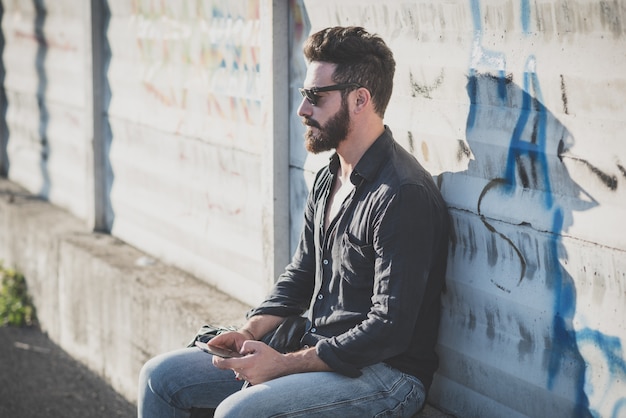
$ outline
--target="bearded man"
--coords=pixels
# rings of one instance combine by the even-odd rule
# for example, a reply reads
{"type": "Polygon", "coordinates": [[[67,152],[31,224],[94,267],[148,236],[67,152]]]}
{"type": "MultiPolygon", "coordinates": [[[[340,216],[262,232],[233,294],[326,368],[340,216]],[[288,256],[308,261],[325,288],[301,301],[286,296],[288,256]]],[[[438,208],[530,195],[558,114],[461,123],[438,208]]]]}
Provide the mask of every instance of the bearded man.
{"type": "Polygon", "coordinates": [[[192,408],[215,408],[215,416],[222,417],[323,417],[412,416],[422,408],[439,361],[435,352],[440,316],[440,296],[444,282],[448,242],[449,223],[447,208],[431,176],[410,153],[397,144],[382,120],[392,93],[395,62],[392,53],[383,40],[359,27],[331,27],[312,34],[303,47],[308,66],[298,113],[306,126],[305,147],[312,153],[335,150],[328,165],[318,172],[306,204],[303,230],[296,252],[264,302],[247,313],[247,321],[241,329],[220,334],[209,342],[210,348],[228,348],[242,356],[227,359],[192,347],[159,356],[146,363],[140,375],[139,417],[188,417],[192,408]],[[306,327],[295,351],[282,353],[259,340],[294,315],[307,315],[306,327]],[[241,380],[251,383],[242,389],[241,380]]]}

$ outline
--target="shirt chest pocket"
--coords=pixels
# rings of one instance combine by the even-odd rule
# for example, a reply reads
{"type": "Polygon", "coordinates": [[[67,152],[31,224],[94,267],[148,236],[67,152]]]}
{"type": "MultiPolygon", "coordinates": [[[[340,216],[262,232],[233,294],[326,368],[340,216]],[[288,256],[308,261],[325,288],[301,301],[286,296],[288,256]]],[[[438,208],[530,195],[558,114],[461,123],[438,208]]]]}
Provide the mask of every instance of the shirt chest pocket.
{"type": "Polygon", "coordinates": [[[342,236],[340,253],[341,255],[341,260],[339,260],[341,267],[341,275],[344,280],[348,282],[351,286],[360,288],[367,287],[371,287],[373,283],[374,269],[374,250],[373,245],[361,241],[349,233],[347,233],[342,236]]]}

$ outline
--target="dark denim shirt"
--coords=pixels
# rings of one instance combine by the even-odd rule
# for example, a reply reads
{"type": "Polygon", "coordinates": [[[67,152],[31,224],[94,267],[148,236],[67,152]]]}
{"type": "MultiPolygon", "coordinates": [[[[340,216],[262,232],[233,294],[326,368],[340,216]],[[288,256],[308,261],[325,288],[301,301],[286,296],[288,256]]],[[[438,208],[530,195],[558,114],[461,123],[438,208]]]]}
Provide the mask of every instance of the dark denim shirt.
{"type": "Polygon", "coordinates": [[[435,347],[438,335],[441,293],[444,281],[448,243],[448,214],[446,206],[431,176],[410,153],[395,142],[387,129],[366,152],[353,170],[351,180],[355,187],[324,234],[324,217],[328,199],[339,165],[337,154],[333,155],[328,166],[319,171],[307,201],[304,226],[299,245],[292,260],[265,301],[247,315],[267,314],[283,316],[308,312],[310,325],[302,340],[303,345],[315,346],[319,357],[337,372],[354,377],[360,375],[359,368],[382,362],[419,378],[428,390],[438,363],[435,347]]]}

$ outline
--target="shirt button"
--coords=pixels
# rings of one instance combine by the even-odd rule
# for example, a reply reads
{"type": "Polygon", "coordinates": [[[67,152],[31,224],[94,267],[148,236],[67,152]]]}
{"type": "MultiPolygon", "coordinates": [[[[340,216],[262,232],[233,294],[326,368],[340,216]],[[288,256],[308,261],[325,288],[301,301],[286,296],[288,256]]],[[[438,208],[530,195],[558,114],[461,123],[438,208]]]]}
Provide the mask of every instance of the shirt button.
{"type": "Polygon", "coordinates": [[[321,294],[319,294],[317,297],[318,300],[321,300],[325,297],[321,294]]]}
{"type": "Polygon", "coordinates": [[[317,331],[316,328],[311,328],[310,332],[313,333],[315,333],[317,331]]]}
{"type": "Polygon", "coordinates": [[[324,259],[323,262],[324,265],[328,265],[329,261],[326,259],[324,259]]]}

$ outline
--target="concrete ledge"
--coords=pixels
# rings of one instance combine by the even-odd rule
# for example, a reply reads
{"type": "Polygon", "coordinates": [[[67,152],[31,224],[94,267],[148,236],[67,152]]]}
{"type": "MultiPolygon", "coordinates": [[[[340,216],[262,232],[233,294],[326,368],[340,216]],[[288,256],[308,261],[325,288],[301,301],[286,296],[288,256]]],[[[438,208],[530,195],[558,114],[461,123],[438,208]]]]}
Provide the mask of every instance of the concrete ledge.
{"type": "MultiPolygon", "coordinates": [[[[41,327],[56,344],[98,374],[130,402],[136,402],[137,380],[139,371],[145,361],[154,355],[185,346],[202,324],[240,325],[249,307],[186,273],[152,259],[140,251],[109,235],[90,232],[81,221],[59,208],[35,197],[14,183],[0,178],[0,260],[24,274],[35,303],[41,327]]],[[[419,416],[435,418],[452,417],[427,404],[419,416]]]]}
{"type": "Polygon", "coordinates": [[[132,403],[136,400],[136,385],[138,372],[145,361],[156,354],[184,346],[203,323],[237,325],[242,323],[249,306],[237,301],[184,272],[151,259],[144,253],[108,235],[90,232],[82,222],[65,211],[33,196],[12,182],[0,178],[0,260],[24,273],[35,304],[42,329],[63,349],[99,374],[132,403]]]}

